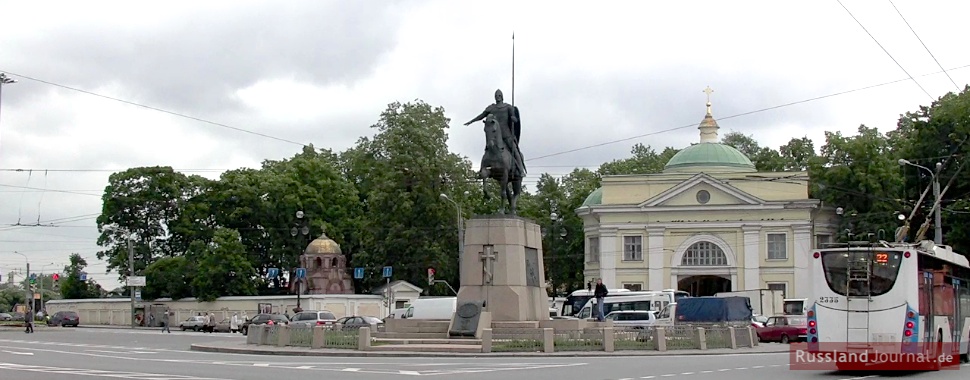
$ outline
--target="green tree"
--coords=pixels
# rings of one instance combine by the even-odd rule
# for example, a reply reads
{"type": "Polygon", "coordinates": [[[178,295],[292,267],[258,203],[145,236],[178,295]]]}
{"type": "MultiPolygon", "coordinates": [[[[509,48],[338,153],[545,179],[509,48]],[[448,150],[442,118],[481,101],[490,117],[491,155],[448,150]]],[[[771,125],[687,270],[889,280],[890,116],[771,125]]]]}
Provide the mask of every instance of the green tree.
{"type": "Polygon", "coordinates": [[[128,276],[128,254],[126,233],[130,232],[134,249],[136,273],[142,270],[158,257],[170,257],[180,254],[186,247],[187,240],[177,236],[172,236],[173,226],[180,218],[182,211],[182,205],[194,195],[200,193],[192,185],[202,186],[205,182],[200,179],[192,180],[168,167],[140,167],[112,174],[103,196],[102,214],[98,217],[97,222],[100,233],[97,244],[106,248],[96,254],[98,258],[107,261],[107,272],[118,271],[120,280],[128,276]]]}
{"type": "Polygon", "coordinates": [[[176,300],[192,296],[192,289],[191,285],[195,276],[195,267],[192,261],[182,255],[178,257],[168,257],[159,259],[147,267],[144,273],[146,280],[146,285],[142,291],[142,297],[149,300],[167,297],[176,300]]]}
{"type": "Polygon", "coordinates": [[[25,301],[25,295],[23,289],[11,286],[3,285],[0,288],[0,312],[9,312],[13,311],[14,307],[19,304],[23,304],[25,301]]]}
{"type": "Polygon", "coordinates": [[[766,147],[761,147],[756,140],[752,136],[733,131],[723,135],[721,143],[733,147],[748,157],[759,171],[767,171],[772,172],[785,170],[785,161],[779,152],[773,149],[766,147]]]}
{"type": "MultiPolygon", "coordinates": [[[[965,167],[966,158],[970,156],[970,144],[966,144],[970,136],[970,86],[960,92],[947,94],[927,106],[920,106],[918,110],[901,115],[897,130],[891,135],[900,148],[899,157],[934,171],[938,162],[942,164],[938,179],[942,188],[949,187],[942,196],[944,244],[952,245],[955,251],[970,255],[970,215],[967,208],[970,204],[967,196],[970,192],[970,168],[965,167]]],[[[924,170],[909,166],[901,168],[905,179],[905,199],[915,204],[921,193],[933,183],[930,175],[924,170]]],[[[935,201],[932,191],[918,208],[918,217],[913,222],[910,238],[915,238],[917,226],[933,216],[931,209],[935,201]]],[[[935,226],[931,222],[924,238],[932,240],[935,226]]]]}
{"type": "Polygon", "coordinates": [[[631,150],[632,157],[624,159],[616,160],[602,164],[597,171],[601,175],[647,174],[660,173],[662,172],[666,163],[679,151],[671,147],[666,147],[663,152],[657,153],[652,147],[637,143],[631,150]]]}
{"type": "MultiPolygon", "coordinates": [[[[441,194],[446,194],[464,207],[468,207],[467,199],[475,196],[469,177],[472,171],[470,162],[448,151],[446,130],[450,121],[444,114],[444,108],[434,107],[419,100],[408,103],[391,103],[373,127],[378,131],[372,139],[362,138],[355,147],[345,153],[346,173],[357,188],[364,215],[361,225],[362,244],[365,248],[355,253],[351,258],[353,267],[367,267],[367,277],[358,283],[358,289],[368,289],[380,283],[380,268],[388,264],[394,267],[395,279],[402,279],[417,284],[426,283],[426,268],[435,267],[436,277],[457,285],[457,238],[454,205],[441,198],[441,194]]],[[[447,294],[447,287],[433,286],[430,294],[447,294]]]]}
{"type": "Polygon", "coordinates": [[[69,256],[69,265],[64,268],[64,275],[60,280],[60,290],[61,296],[65,299],[81,299],[90,298],[97,295],[92,294],[89,283],[81,280],[81,274],[86,266],[88,265],[85,259],[75,252],[69,256]]]}
{"type": "MultiPolygon", "coordinates": [[[[894,217],[901,211],[903,206],[899,201],[902,179],[899,174],[898,154],[889,138],[874,128],[869,128],[863,125],[859,127],[857,136],[845,137],[839,132],[826,132],[826,144],[822,147],[820,156],[812,160],[809,166],[809,173],[811,180],[811,192],[814,197],[823,201],[825,205],[843,208],[845,216],[842,220],[841,230],[847,230],[856,235],[856,240],[868,233],[878,234],[880,238],[891,240],[899,221],[894,217]]],[[[843,239],[850,238],[844,234],[843,239]]]]}
{"type": "Polygon", "coordinates": [[[779,148],[780,157],[783,159],[784,170],[793,171],[807,171],[812,160],[817,157],[815,150],[813,141],[806,136],[801,138],[793,138],[786,144],[779,148]]]}
{"type": "Polygon", "coordinates": [[[255,270],[245,257],[245,247],[241,242],[241,236],[233,229],[219,228],[215,231],[212,242],[208,244],[198,241],[193,242],[187,254],[190,259],[198,263],[196,274],[191,282],[193,292],[198,300],[204,302],[210,302],[221,296],[251,296],[257,294],[255,283],[257,275],[255,270]]]}

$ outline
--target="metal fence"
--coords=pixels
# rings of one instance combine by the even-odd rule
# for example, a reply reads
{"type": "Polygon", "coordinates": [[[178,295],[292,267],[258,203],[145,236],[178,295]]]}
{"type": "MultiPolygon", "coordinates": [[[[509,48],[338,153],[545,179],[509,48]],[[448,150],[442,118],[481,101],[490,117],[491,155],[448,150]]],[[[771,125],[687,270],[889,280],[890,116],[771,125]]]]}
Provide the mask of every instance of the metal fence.
{"type": "Polygon", "coordinates": [[[706,345],[707,349],[732,348],[732,343],[731,328],[729,327],[719,326],[721,327],[709,327],[704,329],[706,345]]]}
{"type": "Polygon", "coordinates": [[[619,327],[614,329],[613,333],[614,341],[614,350],[618,351],[625,350],[658,350],[656,329],[652,328],[619,327]]]}
{"type": "Polygon", "coordinates": [[[289,339],[288,344],[289,346],[310,347],[312,342],[313,336],[313,330],[311,326],[295,326],[289,328],[289,339]]]}
{"type": "Polygon", "coordinates": [[[556,351],[603,351],[605,338],[603,329],[581,329],[579,330],[561,330],[553,332],[553,346],[556,351]]]}
{"type": "Polygon", "coordinates": [[[672,326],[657,327],[665,329],[664,330],[666,341],[666,348],[669,350],[692,349],[700,349],[700,343],[697,331],[697,327],[689,325],[674,325],[672,326]]]}
{"type": "Polygon", "coordinates": [[[513,330],[493,330],[493,337],[491,343],[491,348],[492,352],[541,352],[544,350],[542,330],[534,329],[517,329],[513,330]]]}
{"type": "Polygon", "coordinates": [[[329,330],[324,332],[323,348],[333,348],[356,349],[358,348],[359,334],[359,329],[343,329],[341,330],[329,330]]]}

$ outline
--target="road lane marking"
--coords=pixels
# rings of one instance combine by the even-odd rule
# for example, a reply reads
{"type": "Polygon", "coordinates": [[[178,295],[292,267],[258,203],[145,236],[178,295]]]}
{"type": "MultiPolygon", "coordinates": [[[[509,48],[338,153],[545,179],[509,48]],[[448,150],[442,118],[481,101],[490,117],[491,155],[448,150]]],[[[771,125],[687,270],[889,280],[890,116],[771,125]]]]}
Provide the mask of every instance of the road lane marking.
{"type": "Polygon", "coordinates": [[[345,372],[358,372],[362,369],[358,368],[345,368],[341,370],[345,372]]]}
{"type": "Polygon", "coordinates": [[[422,375],[422,373],[417,371],[411,371],[401,370],[397,372],[401,375],[422,375]]]}
{"type": "Polygon", "coordinates": [[[36,372],[52,374],[67,374],[85,376],[91,376],[108,377],[128,379],[160,379],[183,380],[229,380],[231,379],[188,376],[182,375],[120,371],[113,371],[59,367],[27,365],[12,363],[0,363],[0,369],[4,369],[18,371],[36,372]]]}
{"type": "Polygon", "coordinates": [[[21,355],[30,356],[34,355],[33,353],[29,352],[20,352],[4,350],[2,352],[8,353],[10,354],[21,355]]]}

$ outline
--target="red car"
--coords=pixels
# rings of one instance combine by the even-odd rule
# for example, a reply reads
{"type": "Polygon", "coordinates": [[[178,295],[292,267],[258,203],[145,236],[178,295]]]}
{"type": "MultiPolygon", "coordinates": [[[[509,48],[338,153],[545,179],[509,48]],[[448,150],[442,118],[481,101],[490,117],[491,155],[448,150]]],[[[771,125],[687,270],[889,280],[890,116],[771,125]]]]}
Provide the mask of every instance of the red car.
{"type": "Polygon", "coordinates": [[[760,341],[765,342],[770,342],[777,341],[786,344],[792,341],[805,341],[807,334],[807,318],[800,316],[776,316],[768,319],[764,327],[757,329],[757,334],[760,341]]]}

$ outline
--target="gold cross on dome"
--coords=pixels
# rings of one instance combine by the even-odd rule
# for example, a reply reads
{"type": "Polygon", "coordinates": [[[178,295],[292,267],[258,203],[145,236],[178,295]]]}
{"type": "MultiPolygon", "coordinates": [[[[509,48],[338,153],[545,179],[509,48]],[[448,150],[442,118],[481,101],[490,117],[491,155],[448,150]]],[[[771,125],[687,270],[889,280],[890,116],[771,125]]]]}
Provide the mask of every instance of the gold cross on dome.
{"type": "Polygon", "coordinates": [[[707,112],[711,114],[711,94],[715,91],[709,87],[711,86],[707,86],[703,92],[707,94],[707,104],[706,102],[707,108],[707,112]]]}

